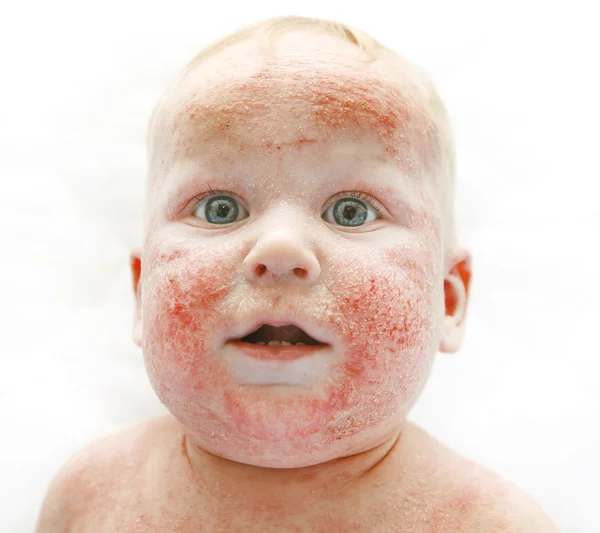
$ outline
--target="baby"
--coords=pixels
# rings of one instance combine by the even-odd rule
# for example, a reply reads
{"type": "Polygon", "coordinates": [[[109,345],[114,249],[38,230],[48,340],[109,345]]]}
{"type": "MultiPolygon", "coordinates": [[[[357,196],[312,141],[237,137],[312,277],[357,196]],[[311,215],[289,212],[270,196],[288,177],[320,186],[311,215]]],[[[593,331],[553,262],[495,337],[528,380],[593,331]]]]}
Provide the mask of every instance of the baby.
{"type": "Polygon", "coordinates": [[[295,17],[264,20],[218,42],[192,60],[161,97],[151,118],[148,136],[148,186],[143,247],[130,254],[136,308],[133,338],[142,349],[150,384],[170,414],[128,428],[87,446],[67,463],[52,482],[38,518],[37,533],[390,532],[516,532],[546,533],[558,531],[538,506],[516,487],[455,453],[406,419],[425,384],[437,351],[456,352],[462,341],[471,275],[471,254],[457,244],[453,222],[454,152],[450,122],[439,96],[424,73],[362,32],[335,22],[295,17]]]}

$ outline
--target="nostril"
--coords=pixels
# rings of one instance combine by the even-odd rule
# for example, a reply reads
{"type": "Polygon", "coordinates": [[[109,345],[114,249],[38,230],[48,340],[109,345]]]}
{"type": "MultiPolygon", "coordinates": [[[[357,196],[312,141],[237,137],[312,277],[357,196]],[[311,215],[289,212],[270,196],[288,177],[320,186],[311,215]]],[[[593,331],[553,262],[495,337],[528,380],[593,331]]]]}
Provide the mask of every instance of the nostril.
{"type": "Polygon", "coordinates": [[[260,264],[255,267],[255,274],[257,277],[261,277],[266,271],[267,269],[265,265],[261,264],[260,264]]]}
{"type": "MultiPolygon", "coordinates": [[[[295,276],[301,279],[305,279],[308,277],[308,273],[305,269],[301,268],[293,268],[293,272],[295,276]]],[[[254,270],[256,277],[262,277],[266,273],[267,269],[266,265],[262,264],[258,264],[254,270]]]]}
{"type": "Polygon", "coordinates": [[[308,273],[305,269],[301,268],[294,268],[293,271],[295,275],[301,279],[305,279],[308,275],[308,273]]]}

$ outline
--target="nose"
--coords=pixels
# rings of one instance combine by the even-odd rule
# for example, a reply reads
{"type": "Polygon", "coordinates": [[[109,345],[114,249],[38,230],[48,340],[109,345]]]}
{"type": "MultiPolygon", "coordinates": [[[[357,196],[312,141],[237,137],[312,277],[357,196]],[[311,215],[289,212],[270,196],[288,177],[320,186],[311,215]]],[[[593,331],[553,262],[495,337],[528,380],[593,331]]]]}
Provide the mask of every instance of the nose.
{"type": "Polygon", "coordinates": [[[244,261],[243,268],[246,278],[255,282],[267,281],[281,278],[293,283],[306,284],[316,283],[320,275],[320,263],[313,252],[306,243],[297,240],[282,232],[276,232],[262,237],[251,250],[244,261]]]}

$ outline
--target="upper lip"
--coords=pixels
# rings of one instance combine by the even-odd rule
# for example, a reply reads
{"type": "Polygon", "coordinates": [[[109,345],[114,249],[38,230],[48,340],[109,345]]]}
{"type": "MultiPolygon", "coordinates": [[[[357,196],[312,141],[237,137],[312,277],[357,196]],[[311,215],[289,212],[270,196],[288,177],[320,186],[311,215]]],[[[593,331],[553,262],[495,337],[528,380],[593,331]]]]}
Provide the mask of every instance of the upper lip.
{"type": "Polygon", "coordinates": [[[250,318],[239,320],[232,329],[226,341],[241,339],[264,325],[276,326],[292,325],[302,330],[311,337],[320,343],[325,344],[333,344],[334,339],[332,333],[312,319],[295,316],[269,313],[253,313],[250,318]]]}

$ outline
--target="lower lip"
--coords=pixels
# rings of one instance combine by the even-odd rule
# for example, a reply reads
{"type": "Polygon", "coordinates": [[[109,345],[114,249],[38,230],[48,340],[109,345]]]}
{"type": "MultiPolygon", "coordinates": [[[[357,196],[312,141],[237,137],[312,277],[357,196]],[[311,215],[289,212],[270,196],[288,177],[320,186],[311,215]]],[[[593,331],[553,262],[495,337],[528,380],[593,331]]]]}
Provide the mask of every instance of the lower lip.
{"type": "Polygon", "coordinates": [[[326,344],[297,346],[298,345],[282,346],[277,346],[261,345],[238,341],[230,341],[231,344],[246,355],[255,359],[269,361],[269,360],[288,361],[311,356],[330,347],[326,344]]]}
{"type": "Polygon", "coordinates": [[[325,344],[314,346],[281,346],[255,345],[239,341],[229,341],[223,348],[222,354],[224,363],[233,379],[241,385],[254,386],[283,386],[286,390],[290,387],[306,388],[314,391],[318,384],[328,380],[335,357],[334,351],[330,345],[325,344]]]}

